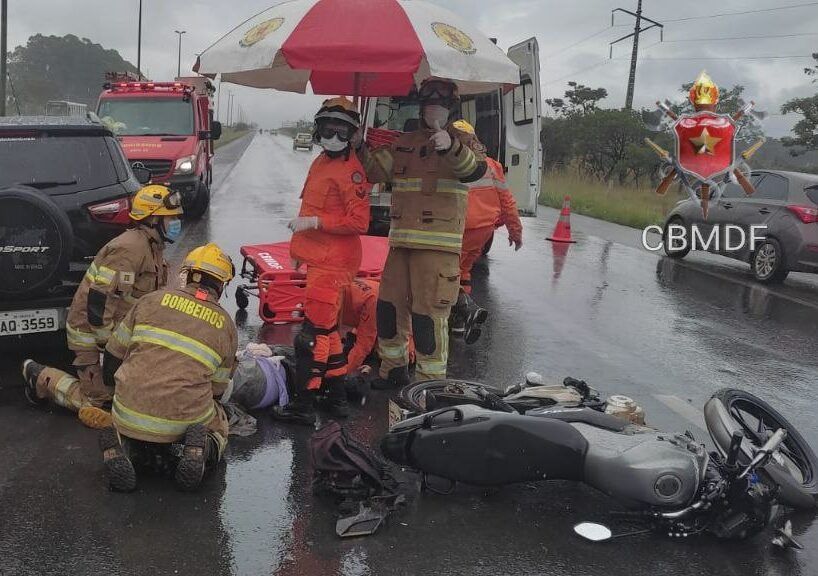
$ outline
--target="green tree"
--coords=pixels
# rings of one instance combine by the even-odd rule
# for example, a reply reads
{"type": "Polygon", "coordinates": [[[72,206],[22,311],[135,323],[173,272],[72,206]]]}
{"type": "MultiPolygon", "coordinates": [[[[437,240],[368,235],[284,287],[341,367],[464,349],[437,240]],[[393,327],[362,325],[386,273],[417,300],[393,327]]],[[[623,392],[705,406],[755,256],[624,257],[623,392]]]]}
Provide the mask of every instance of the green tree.
{"type": "Polygon", "coordinates": [[[607,90],[603,88],[592,88],[579,84],[574,81],[568,82],[569,89],[565,91],[564,98],[545,99],[545,101],[558,115],[567,117],[587,114],[598,109],[599,102],[607,97],[607,90]]]}
{"type": "MultiPolygon", "coordinates": [[[[782,142],[795,154],[801,153],[810,150],[818,150],[818,93],[812,96],[792,99],[784,104],[781,110],[783,114],[794,113],[801,114],[802,118],[796,123],[792,130],[795,136],[782,138],[782,142]]],[[[817,65],[803,69],[808,76],[818,76],[818,53],[813,53],[812,56],[817,65]]],[[[813,78],[812,83],[816,82],[818,78],[813,78]]]]}
{"type": "Polygon", "coordinates": [[[9,54],[8,70],[23,114],[42,114],[48,100],[65,100],[87,104],[90,110],[94,108],[107,72],[127,72],[136,73],[136,68],[121,57],[116,50],[106,49],[86,38],[81,39],[73,35],[59,36],[44,36],[39,34],[29,38],[25,46],[19,46],[9,54]]]}

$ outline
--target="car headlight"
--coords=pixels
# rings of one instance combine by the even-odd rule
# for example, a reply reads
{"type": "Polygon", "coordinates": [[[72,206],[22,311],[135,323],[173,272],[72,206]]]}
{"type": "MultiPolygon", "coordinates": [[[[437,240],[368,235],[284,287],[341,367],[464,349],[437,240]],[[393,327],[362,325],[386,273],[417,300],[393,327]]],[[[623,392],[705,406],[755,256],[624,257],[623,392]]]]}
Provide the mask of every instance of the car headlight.
{"type": "Polygon", "coordinates": [[[176,160],[174,174],[189,174],[195,171],[196,163],[196,155],[191,155],[182,157],[176,160]]]}

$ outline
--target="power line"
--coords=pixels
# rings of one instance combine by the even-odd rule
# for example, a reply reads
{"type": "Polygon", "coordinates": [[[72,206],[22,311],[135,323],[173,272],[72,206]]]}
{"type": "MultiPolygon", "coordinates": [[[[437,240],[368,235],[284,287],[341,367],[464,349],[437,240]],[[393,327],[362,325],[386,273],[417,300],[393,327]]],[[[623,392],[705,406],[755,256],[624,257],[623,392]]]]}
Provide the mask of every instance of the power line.
{"type": "MultiPolygon", "coordinates": [[[[753,60],[776,59],[791,59],[812,58],[812,55],[764,55],[762,56],[749,56],[727,57],[647,57],[642,60],[659,60],[663,61],[680,60],[753,60]]],[[[613,60],[627,60],[627,58],[619,57],[613,60]]]]}
{"type": "MultiPolygon", "coordinates": [[[[575,71],[571,73],[550,81],[544,83],[544,85],[550,85],[561,81],[566,79],[583,73],[604,65],[612,61],[612,60],[607,58],[589,66],[575,71]]],[[[622,60],[620,57],[614,60],[622,60]]]]}
{"type": "Polygon", "coordinates": [[[793,34],[767,35],[752,35],[742,36],[710,38],[694,38],[670,40],[664,40],[664,43],[698,42],[699,41],[726,41],[752,39],[768,39],[813,36],[818,36],[818,33],[797,33],[793,34]]]}
{"type": "Polygon", "coordinates": [[[561,54],[574,48],[614,28],[621,27],[625,25],[617,25],[613,26],[609,26],[600,30],[577,41],[576,42],[558,50],[550,54],[545,56],[546,59],[551,58],[557,55],[561,54]]]}
{"type": "Polygon", "coordinates": [[[818,5],[818,2],[810,2],[805,3],[752,10],[729,12],[698,16],[692,16],[688,17],[663,19],[663,21],[667,23],[676,22],[683,22],[687,21],[732,16],[761,13],[800,8],[818,5]]]}

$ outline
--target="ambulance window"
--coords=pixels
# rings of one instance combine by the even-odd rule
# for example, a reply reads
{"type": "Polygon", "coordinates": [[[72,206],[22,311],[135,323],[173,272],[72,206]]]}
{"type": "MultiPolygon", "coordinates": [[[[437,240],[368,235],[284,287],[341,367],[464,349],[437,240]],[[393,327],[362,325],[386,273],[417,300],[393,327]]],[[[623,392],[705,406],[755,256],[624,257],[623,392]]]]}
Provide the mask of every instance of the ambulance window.
{"type": "Polygon", "coordinates": [[[533,101],[534,87],[530,78],[525,78],[520,85],[515,88],[513,94],[513,120],[516,125],[522,125],[532,123],[534,118],[535,106],[533,101]]]}

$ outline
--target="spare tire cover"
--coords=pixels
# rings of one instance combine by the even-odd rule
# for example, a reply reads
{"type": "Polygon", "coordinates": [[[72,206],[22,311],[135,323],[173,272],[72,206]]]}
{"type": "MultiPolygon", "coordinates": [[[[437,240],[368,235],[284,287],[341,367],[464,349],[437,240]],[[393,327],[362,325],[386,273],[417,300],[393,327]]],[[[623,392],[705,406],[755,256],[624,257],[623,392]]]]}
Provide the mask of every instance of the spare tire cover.
{"type": "Polygon", "coordinates": [[[43,192],[27,186],[14,185],[0,189],[0,297],[19,297],[32,294],[53,284],[68,267],[73,247],[72,227],[68,216],[43,192]]]}

